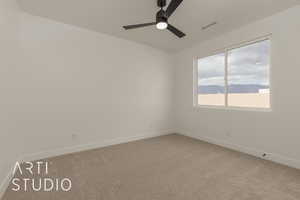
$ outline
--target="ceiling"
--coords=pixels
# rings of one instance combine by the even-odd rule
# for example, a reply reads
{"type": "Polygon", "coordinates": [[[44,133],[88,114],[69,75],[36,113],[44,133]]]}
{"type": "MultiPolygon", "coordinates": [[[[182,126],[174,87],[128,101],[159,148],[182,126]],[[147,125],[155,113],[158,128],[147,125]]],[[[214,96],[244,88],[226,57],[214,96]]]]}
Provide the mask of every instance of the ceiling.
{"type": "Polygon", "coordinates": [[[233,29],[273,14],[293,6],[299,4],[299,0],[184,0],[169,20],[170,23],[187,34],[185,38],[179,39],[169,32],[157,30],[155,26],[126,31],[121,27],[124,25],[135,24],[155,21],[155,14],[158,10],[156,4],[156,0],[19,0],[21,6],[26,12],[65,23],[89,29],[95,31],[108,34],[133,41],[146,44],[156,48],[171,52],[175,52],[191,46],[196,43],[206,40],[229,31],[233,29]],[[219,23],[218,24],[204,31],[200,28],[215,21],[219,23]]]}

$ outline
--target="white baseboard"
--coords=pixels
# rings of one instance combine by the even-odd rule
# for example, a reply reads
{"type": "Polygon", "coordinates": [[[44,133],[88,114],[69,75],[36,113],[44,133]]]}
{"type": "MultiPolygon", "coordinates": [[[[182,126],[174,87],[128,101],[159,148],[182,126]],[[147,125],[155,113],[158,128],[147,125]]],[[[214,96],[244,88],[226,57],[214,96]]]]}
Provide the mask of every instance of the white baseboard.
{"type": "MultiPolygon", "coordinates": [[[[72,146],[64,148],[47,151],[32,154],[24,155],[18,159],[16,159],[16,162],[20,162],[33,161],[49,158],[57,156],[84,151],[103,147],[130,142],[149,138],[166,135],[171,134],[176,132],[172,130],[166,130],[164,131],[157,132],[153,132],[127,137],[123,137],[109,140],[101,141],[94,143],[87,144],[83,145],[72,146]]],[[[10,183],[12,177],[14,165],[14,163],[10,171],[9,171],[7,176],[6,177],[2,182],[0,186],[0,199],[1,199],[10,183]]]]}
{"type": "Polygon", "coordinates": [[[48,151],[25,155],[22,158],[19,162],[30,161],[34,161],[42,159],[49,158],[62,155],[79,152],[103,147],[130,142],[145,139],[169,134],[174,133],[176,133],[171,130],[166,130],[164,131],[147,133],[128,137],[124,137],[113,139],[101,141],[94,143],[87,144],[68,147],[65,148],[48,151]]]}
{"type": "Polygon", "coordinates": [[[223,147],[234,150],[244,153],[267,160],[294,168],[299,169],[300,169],[300,160],[295,159],[284,156],[274,153],[267,152],[260,150],[255,149],[246,147],[240,145],[234,144],[228,142],[206,137],[200,136],[199,134],[195,134],[188,131],[182,130],[177,130],[176,133],[187,136],[193,138],[223,147]],[[266,157],[261,156],[266,153],[266,157]]]}

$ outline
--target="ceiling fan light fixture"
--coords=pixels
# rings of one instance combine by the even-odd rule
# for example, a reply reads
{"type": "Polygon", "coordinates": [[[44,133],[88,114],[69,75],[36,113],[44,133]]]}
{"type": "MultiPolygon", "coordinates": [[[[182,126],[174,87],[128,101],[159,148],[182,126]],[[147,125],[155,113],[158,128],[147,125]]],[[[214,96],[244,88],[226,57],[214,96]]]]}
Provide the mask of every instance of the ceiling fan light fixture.
{"type": "Polygon", "coordinates": [[[165,30],[168,26],[168,23],[164,22],[158,22],[156,25],[157,29],[161,30],[165,30]]]}
{"type": "Polygon", "coordinates": [[[175,27],[168,23],[168,20],[169,18],[174,12],[177,8],[183,1],[184,0],[171,0],[166,10],[162,8],[166,6],[166,0],[157,0],[157,4],[160,9],[156,14],[156,21],[154,22],[139,24],[123,26],[124,29],[127,30],[145,27],[156,25],[156,28],[160,30],[164,30],[166,29],[175,35],[179,38],[186,36],[186,34],[179,30],[175,27]]]}

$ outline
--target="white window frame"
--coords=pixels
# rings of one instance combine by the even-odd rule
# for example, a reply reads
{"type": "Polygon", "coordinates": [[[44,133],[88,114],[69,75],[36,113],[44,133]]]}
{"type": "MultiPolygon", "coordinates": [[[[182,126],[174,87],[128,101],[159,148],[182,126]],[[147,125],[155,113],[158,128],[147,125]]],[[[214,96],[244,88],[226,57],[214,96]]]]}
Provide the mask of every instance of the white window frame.
{"type": "Polygon", "coordinates": [[[272,65],[272,35],[270,34],[265,36],[261,37],[234,45],[214,51],[206,56],[198,57],[194,58],[193,61],[193,89],[194,87],[193,94],[193,104],[194,108],[199,109],[218,109],[227,110],[248,111],[252,111],[271,112],[273,103],[272,102],[272,97],[273,93],[272,86],[272,69],[271,71],[272,65]],[[227,93],[228,87],[228,53],[232,50],[244,47],[253,44],[265,41],[265,40],[269,40],[270,42],[269,67],[269,74],[270,96],[270,108],[248,107],[229,106],[228,103],[228,91],[227,93]],[[225,101],[225,105],[202,105],[198,104],[198,97],[199,99],[198,92],[198,60],[201,59],[216,55],[218,55],[219,54],[225,54],[225,71],[224,75],[225,83],[225,95],[224,93],[225,101]]]}

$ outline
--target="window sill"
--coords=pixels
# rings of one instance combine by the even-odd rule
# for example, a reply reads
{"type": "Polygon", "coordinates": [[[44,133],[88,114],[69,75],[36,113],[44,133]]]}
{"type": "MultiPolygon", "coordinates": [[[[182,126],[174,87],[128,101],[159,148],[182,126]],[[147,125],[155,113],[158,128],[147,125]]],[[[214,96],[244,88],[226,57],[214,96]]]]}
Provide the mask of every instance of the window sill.
{"type": "Polygon", "coordinates": [[[259,112],[272,112],[272,108],[257,108],[245,107],[241,107],[227,106],[229,107],[222,106],[218,106],[202,105],[198,105],[194,106],[195,111],[196,110],[211,109],[218,110],[235,111],[242,111],[259,112]]]}

